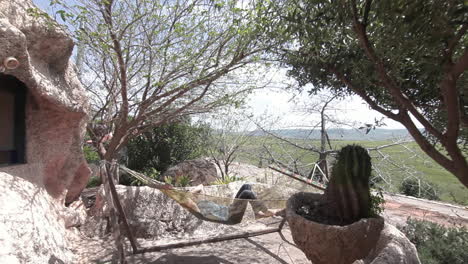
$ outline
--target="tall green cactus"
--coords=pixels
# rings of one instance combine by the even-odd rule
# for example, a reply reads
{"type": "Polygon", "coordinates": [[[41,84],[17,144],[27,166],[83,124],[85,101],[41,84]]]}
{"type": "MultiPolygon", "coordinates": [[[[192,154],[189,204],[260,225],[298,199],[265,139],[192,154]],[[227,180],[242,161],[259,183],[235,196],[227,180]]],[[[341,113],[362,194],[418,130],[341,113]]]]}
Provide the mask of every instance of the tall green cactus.
{"type": "Polygon", "coordinates": [[[333,166],[331,178],[325,193],[325,198],[329,207],[328,213],[338,218],[344,223],[352,223],[362,218],[366,218],[370,217],[371,201],[370,194],[369,179],[371,175],[371,159],[366,149],[356,145],[349,145],[342,148],[338,155],[337,161],[333,166]]]}

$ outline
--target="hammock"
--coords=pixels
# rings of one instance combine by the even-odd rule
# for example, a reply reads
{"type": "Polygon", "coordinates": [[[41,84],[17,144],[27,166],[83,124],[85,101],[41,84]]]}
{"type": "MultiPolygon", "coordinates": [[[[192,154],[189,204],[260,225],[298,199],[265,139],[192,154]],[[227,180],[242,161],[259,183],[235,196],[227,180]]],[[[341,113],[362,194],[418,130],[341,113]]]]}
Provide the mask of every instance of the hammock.
{"type": "Polygon", "coordinates": [[[255,219],[272,216],[268,213],[270,209],[279,210],[286,208],[286,201],[285,197],[280,197],[283,199],[271,199],[275,196],[279,196],[280,190],[275,191],[273,188],[266,188],[262,186],[253,185],[253,190],[257,196],[256,200],[222,197],[200,193],[194,193],[189,190],[175,187],[170,189],[165,188],[166,184],[129,169],[121,165],[120,167],[123,171],[143,182],[149,187],[156,188],[175,201],[192,214],[201,220],[230,225],[240,224],[247,208],[247,204],[250,203],[255,214],[255,219]]]}

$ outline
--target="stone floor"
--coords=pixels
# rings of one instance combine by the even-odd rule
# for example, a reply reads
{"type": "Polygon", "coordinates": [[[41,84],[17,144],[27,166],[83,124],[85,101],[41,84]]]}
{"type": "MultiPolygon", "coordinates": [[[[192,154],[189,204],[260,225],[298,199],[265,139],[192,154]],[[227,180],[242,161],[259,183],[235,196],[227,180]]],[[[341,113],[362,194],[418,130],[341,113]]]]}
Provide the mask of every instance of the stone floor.
{"type": "MultiPolygon", "coordinates": [[[[254,237],[238,239],[214,243],[209,243],[200,245],[143,254],[128,255],[127,260],[129,264],[157,263],[178,264],[194,263],[209,264],[254,263],[284,263],[293,264],[310,263],[302,252],[294,244],[292,240],[290,231],[286,223],[281,232],[272,233],[254,237]]],[[[114,257],[113,242],[111,238],[101,239],[91,239],[82,237],[75,245],[80,245],[73,249],[77,257],[77,263],[117,263],[114,257]]],[[[167,241],[137,240],[141,247],[146,247],[164,244],[167,241]]],[[[274,227],[278,225],[280,221],[265,224],[262,229],[274,227]]],[[[257,223],[255,229],[261,229],[262,227],[257,223]]]]}
{"type": "Polygon", "coordinates": [[[238,263],[292,263],[290,264],[311,263],[306,258],[304,254],[292,244],[292,240],[289,229],[285,228],[282,233],[273,233],[255,237],[200,245],[191,247],[187,247],[179,249],[169,250],[162,252],[148,253],[141,255],[132,255],[127,258],[128,262],[137,264],[150,263],[184,264],[193,263],[216,264],[221,263],[225,264],[238,263]]]}

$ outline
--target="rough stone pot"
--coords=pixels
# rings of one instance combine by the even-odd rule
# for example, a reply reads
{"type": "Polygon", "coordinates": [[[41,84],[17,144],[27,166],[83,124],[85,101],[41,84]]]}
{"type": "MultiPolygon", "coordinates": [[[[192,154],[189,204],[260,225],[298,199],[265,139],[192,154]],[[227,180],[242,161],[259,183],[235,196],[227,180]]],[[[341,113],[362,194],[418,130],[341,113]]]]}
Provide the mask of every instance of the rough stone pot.
{"type": "Polygon", "coordinates": [[[314,264],[332,264],[348,264],[367,257],[378,241],[382,230],[384,226],[384,218],[373,218],[363,219],[350,225],[342,226],[322,224],[317,222],[311,221],[301,216],[296,213],[297,209],[304,205],[311,205],[320,200],[321,194],[300,192],[290,197],[287,202],[286,217],[291,230],[292,236],[295,243],[314,264]]]}

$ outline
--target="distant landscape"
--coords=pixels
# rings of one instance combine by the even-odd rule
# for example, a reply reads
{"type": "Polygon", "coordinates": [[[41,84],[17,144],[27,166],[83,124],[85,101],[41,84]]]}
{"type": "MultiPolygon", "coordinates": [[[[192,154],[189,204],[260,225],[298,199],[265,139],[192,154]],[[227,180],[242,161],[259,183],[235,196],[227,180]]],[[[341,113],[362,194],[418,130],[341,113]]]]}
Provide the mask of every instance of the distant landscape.
{"type": "MultiPolygon", "coordinates": [[[[327,133],[331,141],[332,140],[343,140],[347,141],[351,140],[370,141],[377,141],[397,139],[406,138],[411,138],[411,137],[406,129],[385,129],[379,128],[370,130],[366,135],[366,130],[350,129],[327,129],[327,133]]],[[[272,130],[271,132],[278,136],[287,138],[304,139],[320,139],[320,130],[296,129],[278,129],[276,130],[272,130]]],[[[257,130],[252,133],[252,135],[257,136],[264,136],[267,134],[261,130],[257,130]]]]}
{"type": "MultiPolygon", "coordinates": [[[[377,128],[366,135],[365,131],[346,129],[333,129],[327,130],[333,150],[337,150],[348,144],[358,144],[367,148],[372,148],[392,144],[397,141],[406,143],[383,148],[379,151],[370,151],[374,168],[374,175],[381,175],[384,179],[377,182],[375,186],[390,192],[398,193],[404,179],[410,178],[420,182],[422,186],[434,186],[439,200],[452,203],[468,205],[468,193],[463,185],[459,182],[457,178],[448,172],[426,155],[412,139],[405,129],[381,129],[377,128]]],[[[312,169],[311,165],[318,160],[318,154],[313,152],[297,148],[285,142],[273,137],[262,131],[258,130],[253,132],[248,143],[244,148],[244,152],[237,157],[241,161],[256,165],[266,166],[265,162],[260,161],[260,157],[265,158],[265,147],[267,147],[285,163],[302,164],[305,171],[312,169]]],[[[314,146],[318,148],[320,135],[318,130],[312,131],[304,129],[280,129],[269,131],[300,146],[309,147],[314,146]]]]}

